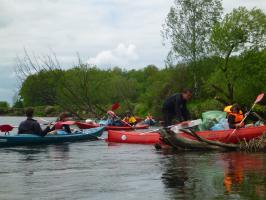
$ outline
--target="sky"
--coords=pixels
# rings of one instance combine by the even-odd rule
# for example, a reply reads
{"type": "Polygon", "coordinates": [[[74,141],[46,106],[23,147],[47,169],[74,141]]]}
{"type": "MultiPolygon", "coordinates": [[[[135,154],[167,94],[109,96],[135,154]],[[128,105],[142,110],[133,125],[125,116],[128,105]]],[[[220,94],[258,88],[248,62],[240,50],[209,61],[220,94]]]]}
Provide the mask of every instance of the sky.
{"type": "MultiPolygon", "coordinates": [[[[154,64],[158,67],[164,67],[164,61],[169,50],[169,46],[164,46],[161,34],[162,25],[170,8],[173,4],[173,0],[61,0],[0,0],[0,101],[7,101],[11,104],[14,95],[19,86],[15,73],[15,69],[18,57],[23,57],[25,48],[31,55],[40,56],[49,55],[55,53],[63,68],[69,68],[78,62],[77,55],[86,63],[93,64],[105,69],[115,66],[119,66],[128,69],[140,69],[150,64],[154,64]]],[[[258,7],[266,12],[266,0],[223,0],[224,13],[230,12],[234,8],[241,6],[249,8],[258,7]]]]}

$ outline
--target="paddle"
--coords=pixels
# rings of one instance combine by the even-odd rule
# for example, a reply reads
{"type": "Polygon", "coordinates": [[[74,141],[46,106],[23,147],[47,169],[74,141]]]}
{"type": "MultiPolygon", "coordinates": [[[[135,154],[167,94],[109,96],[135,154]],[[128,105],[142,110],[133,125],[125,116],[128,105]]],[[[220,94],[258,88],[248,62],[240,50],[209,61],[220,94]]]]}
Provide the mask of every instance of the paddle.
{"type": "MultiPolygon", "coordinates": [[[[172,125],[165,128],[171,128],[172,131],[176,132],[180,129],[188,128],[191,127],[196,126],[202,123],[202,120],[200,119],[196,119],[198,120],[185,121],[178,124],[172,125]]],[[[145,131],[147,132],[142,132],[142,134],[154,132],[161,130],[159,129],[154,129],[156,130],[145,131]]]]}
{"type": "MultiPolygon", "coordinates": [[[[250,113],[252,109],[253,109],[255,105],[263,99],[264,95],[264,93],[262,93],[258,95],[251,108],[245,115],[245,116],[239,124],[242,124],[247,117],[250,113]]],[[[239,128],[236,128],[232,131],[233,132],[228,135],[227,142],[231,137],[232,135],[236,133],[236,130],[239,128]]]]}
{"type": "Polygon", "coordinates": [[[5,133],[6,134],[10,132],[8,131],[12,131],[14,128],[18,128],[19,127],[15,127],[11,125],[7,124],[2,124],[4,125],[0,125],[0,131],[5,133]]]}

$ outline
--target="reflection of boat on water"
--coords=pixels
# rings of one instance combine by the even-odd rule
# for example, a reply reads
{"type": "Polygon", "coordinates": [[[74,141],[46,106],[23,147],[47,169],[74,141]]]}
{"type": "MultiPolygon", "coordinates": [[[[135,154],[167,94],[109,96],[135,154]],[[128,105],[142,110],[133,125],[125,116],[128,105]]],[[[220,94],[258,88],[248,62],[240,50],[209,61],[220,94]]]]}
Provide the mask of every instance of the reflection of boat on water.
{"type": "Polygon", "coordinates": [[[171,199],[232,199],[236,199],[245,199],[264,200],[266,196],[266,179],[265,181],[266,173],[265,168],[266,158],[264,154],[250,154],[238,152],[226,153],[220,153],[214,152],[210,153],[202,152],[187,152],[185,153],[169,154],[160,161],[161,162],[162,174],[161,179],[166,191],[170,193],[171,199]],[[231,182],[226,186],[224,182],[228,177],[231,182]]]}
{"type": "MultiPolygon", "coordinates": [[[[232,153],[228,153],[221,156],[222,159],[227,165],[224,170],[224,184],[226,192],[231,193],[231,192],[235,192],[244,184],[245,178],[248,174],[249,173],[256,173],[260,175],[262,171],[266,171],[264,169],[264,159],[262,159],[261,154],[250,154],[244,153],[234,152],[232,153]]],[[[249,187],[250,188],[253,186],[249,187]]]]}

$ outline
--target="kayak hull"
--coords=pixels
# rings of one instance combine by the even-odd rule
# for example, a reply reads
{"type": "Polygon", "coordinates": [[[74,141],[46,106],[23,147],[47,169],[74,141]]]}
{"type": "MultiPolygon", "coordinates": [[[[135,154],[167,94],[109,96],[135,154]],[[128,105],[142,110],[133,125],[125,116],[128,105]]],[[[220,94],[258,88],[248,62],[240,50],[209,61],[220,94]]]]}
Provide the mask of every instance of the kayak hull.
{"type": "MultiPolygon", "coordinates": [[[[141,129],[145,129],[149,128],[149,125],[145,124],[144,125],[140,125],[132,126],[133,127],[129,126],[105,126],[105,130],[130,130],[141,129]]],[[[96,127],[100,127],[100,125],[98,124],[93,124],[81,122],[76,122],[76,125],[81,129],[87,129],[96,127]]]]}
{"type": "Polygon", "coordinates": [[[145,144],[154,144],[159,142],[159,137],[160,137],[159,133],[152,133],[154,132],[149,133],[133,132],[119,131],[109,130],[108,132],[108,136],[107,141],[109,142],[126,143],[145,144]]]}
{"type": "Polygon", "coordinates": [[[60,134],[50,135],[49,134],[43,137],[37,135],[31,134],[8,135],[0,136],[0,147],[11,146],[31,145],[42,144],[52,144],[56,143],[73,142],[80,141],[93,140],[97,140],[102,135],[104,131],[104,127],[97,127],[99,128],[85,129],[87,130],[77,131],[72,134],[68,134],[64,131],[60,131],[59,130],[60,134]]]}
{"type": "MultiPolygon", "coordinates": [[[[259,127],[255,127],[241,128],[236,130],[235,133],[233,133],[234,129],[225,130],[209,131],[205,131],[197,132],[198,135],[204,138],[209,140],[222,142],[225,143],[239,143],[239,141],[248,141],[254,138],[260,137],[265,131],[266,133],[266,126],[257,126],[259,127]]],[[[179,133],[178,137],[182,137],[190,139],[195,139],[195,138],[185,133],[179,133]]]]}
{"type": "MultiPolygon", "coordinates": [[[[255,127],[243,128],[239,129],[233,134],[232,135],[233,129],[228,130],[210,131],[201,131],[197,132],[198,135],[204,138],[209,140],[222,142],[225,143],[237,143],[240,141],[248,141],[254,138],[260,137],[265,131],[266,133],[266,126],[258,126],[260,127],[255,127]]],[[[118,131],[108,131],[108,135],[107,142],[127,143],[148,144],[152,144],[159,143],[160,139],[159,140],[160,134],[157,132],[143,133],[135,131],[134,132],[118,131]]],[[[177,133],[179,137],[183,137],[189,139],[195,140],[195,138],[183,132],[179,133],[177,133]]]]}

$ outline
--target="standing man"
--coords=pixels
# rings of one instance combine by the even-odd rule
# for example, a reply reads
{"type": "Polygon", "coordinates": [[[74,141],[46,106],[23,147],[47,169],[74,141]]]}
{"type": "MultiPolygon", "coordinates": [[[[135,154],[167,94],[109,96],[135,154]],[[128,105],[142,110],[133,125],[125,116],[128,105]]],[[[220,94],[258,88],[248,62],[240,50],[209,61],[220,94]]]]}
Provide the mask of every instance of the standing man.
{"type": "Polygon", "coordinates": [[[172,125],[172,120],[176,117],[179,122],[185,121],[189,119],[190,115],[188,111],[186,106],[186,102],[190,100],[192,98],[193,94],[192,95],[192,90],[188,89],[184,89],[182,92],[183,93],[177,93],[173,95],[166,99],[163,105],[163,109],[162,109],[164,117],[164,126],[166,127],[172,125]]]}

